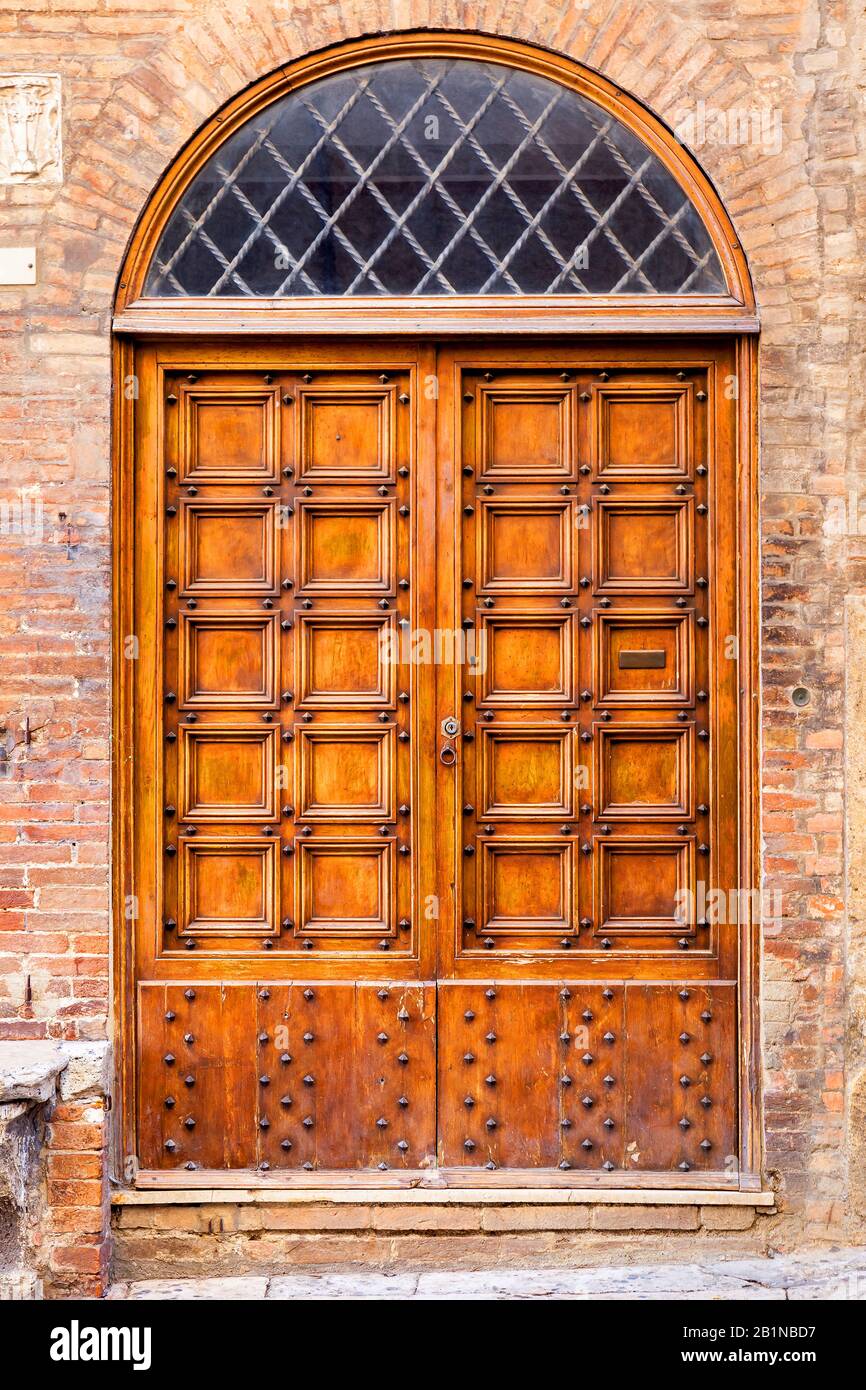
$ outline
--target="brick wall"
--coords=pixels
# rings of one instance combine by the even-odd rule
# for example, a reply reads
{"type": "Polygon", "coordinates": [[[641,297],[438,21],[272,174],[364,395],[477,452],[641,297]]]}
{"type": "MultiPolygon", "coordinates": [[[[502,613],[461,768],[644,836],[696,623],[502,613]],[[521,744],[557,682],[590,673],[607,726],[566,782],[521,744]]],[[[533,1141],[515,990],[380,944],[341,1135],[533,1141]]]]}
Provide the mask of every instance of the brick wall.
{"type": "Polygon", "coordinates": [[[148,1193],[149,1203],[119,1206],[114,1213],[115,1276],[118,1280],[252,1274],[278,1275],[288,1271],[315,1272],[317,1268],[357,1270],[359,1266],[392,1272],[431,1269],[529,1268],[638,1262],[709,1260],[728,1253],[763,1255],[775,1237],[776,1220],[749,1207],[722,1205],[559,1204],[425,1203],[419,1192],[417,1202],[377,1203],[374,1192],[359,1202],[252,1203],[244,1193],[238,1203],[197,1202],[194,1194],[182,1202],[161,1201],[158,1193],[148,1193]]]}
{"type": "Polygon", "coordinates": [[[35,1242],[47,1297],[98,1297],[105,1291],[109,1278],[110,1236],[109,1188],[107,1178],[109,1128],[104,1098],[98,1097],[81,1101],[60,1101],[52,1111],[47,1129],[45,1203],[35,1242]]]}
{"type": "MultiPolygon", "coordinates": [[[[463,2],[234,0],[20,0],[0,8],[3,66],[8,71],[59,72],[63,83],[64,182],[1,187],[3,243],[39,246],[38,285],[5,292],[0,327],[0,498],[37,490],[45,513],[41,536],[0,536],[0,720],[4,755],[0,763],[0,1037],[98,1038],[106,1034],[109,987],[109,326],[113,290],[127,237],[159,174],[205,117],[253,79],[305,51],[363,33],[412,26],[475,28],[539,42],[584,61],[638,96],[672,125],[697,112],[768,110],[778,114],[782,139],[724,140],[695,133],[695,149],[735,219],[752,267],[763,320],[762,430],[765,870],[768,885],[782,890],[783,919],[765,930],[764,1015],[769,1166],[780,1172],[797,1229],[818,1237],[842,1231],[848,1180],[844,1145],[845,1095],[853,1080],[845,1048],[864,1026],[846,1013],[845,749],[843,728],[846,667],[857,655],[845,647],[844,600],[866,591],[866,552],[856,499],[866,468],[861,450],[863,319],[853,313],[863,258],[863,131],[855,126],[863,68],[864,18],[853,0],[587,0],[463,2]],[[811,703],[797,712],[788,695],[798,681],[811,689],[811,703]]],[[[93,1264],[98,1242],[84,1239],[62,1257],[93,1264]]]]}

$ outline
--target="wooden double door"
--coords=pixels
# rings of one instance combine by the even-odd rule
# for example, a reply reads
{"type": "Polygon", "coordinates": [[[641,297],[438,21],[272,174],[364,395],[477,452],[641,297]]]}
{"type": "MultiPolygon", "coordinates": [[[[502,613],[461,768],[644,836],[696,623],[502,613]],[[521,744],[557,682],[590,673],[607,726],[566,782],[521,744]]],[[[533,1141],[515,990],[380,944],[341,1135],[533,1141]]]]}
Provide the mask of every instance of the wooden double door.
{"type": "Polygon", "coordinates": [[[254,1170],[296,1182],[333,1169],[392,1175],[434,1168],[479,1182],[504,1169],[622,1184],[664,1173],[684,1182],[736,1181],[739,1162],[737,849],[738,807],[736,464],[735,350],[722,340],[442,344],[384,340],[142,345],[135,354],[134,517],[127,540],[134,581],[134,694],[124,718],[135,772],[128,827],[133,871],[125,936],[133,963],[127,1027],[131,1166],[176,1178],[212,1170],[254,1170]]]}

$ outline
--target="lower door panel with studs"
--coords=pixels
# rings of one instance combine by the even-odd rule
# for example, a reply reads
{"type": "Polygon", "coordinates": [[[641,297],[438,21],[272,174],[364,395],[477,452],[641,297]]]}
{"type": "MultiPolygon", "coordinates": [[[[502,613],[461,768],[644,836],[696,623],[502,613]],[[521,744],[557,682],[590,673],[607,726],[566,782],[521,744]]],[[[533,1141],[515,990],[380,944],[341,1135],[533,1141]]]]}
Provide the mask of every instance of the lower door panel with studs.
{"type": "Polygon", "coordinates": [[[699,343],[435,346],[382,343],[140,348],[134,448],[136,676],[127,732],[136,771],[132,806],[134,986],[129,996],[129,1152],[142,1169],[177,1178],[213,1170],[254,1170],[289,1181],[357,1169],[383,1182],[436,1168],[462,1182],[589,1175],[603,1183],[738,1178],[738,1042],[737,819],[738,797],[735,536],[735,408],[721,389],[734,355],[699,343]]]}

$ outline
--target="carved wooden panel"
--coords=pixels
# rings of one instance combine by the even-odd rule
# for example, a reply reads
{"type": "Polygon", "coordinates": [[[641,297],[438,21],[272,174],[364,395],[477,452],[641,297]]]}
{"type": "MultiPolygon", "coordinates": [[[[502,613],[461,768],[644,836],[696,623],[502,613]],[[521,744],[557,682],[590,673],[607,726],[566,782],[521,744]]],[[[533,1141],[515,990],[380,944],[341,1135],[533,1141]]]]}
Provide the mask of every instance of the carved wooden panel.
{"type": "Polygon", "coordinates": [[[573,931],[573,846],[570,840],[532,838],[522,839],[512,835],[480,840],[478,848],[478,897],[480,916],[477,927],[483,939],[501,933],[547,932],[559,935],[573,931]]]}
{"type": "Polygon", "coordinates": [[[299,592],[302,596],[360,594],[384,594],[393,592],[394,509],[390,502],[334,501],[301,502],[299,510],[299,592]]]}
{"type": "MultiPolygon", "coordinates": [[[[666,935],[681,938],[694,932],[693,924],[682,922],[686,893],[695,894],[695,846],[692,836],[680,837],[618,834],[607,839],[600,838],[595,846],[593,911],[594,933],[601,940],[619,935],[642,937],[666,935]]],[[[642,949],[649,949],[645,942],[642,949]]]]}
{"type": "Polygon", "coordinates": [[[493,615],[480,615],[480,638],[484,664],[481,682],[481,700],[484,704],[532,706],[571,703],[573,696],[572,642],[571,619],[567,616],[510,612],[500,612],[493,615]]]}
{"type": "Polygon", "coordinates": [[[535,820],[553,817],[567,819],[573,815],[574,796],[573,735],[572,729],[522,721],[518,724],[480,727],[479,772],[477,799],[480,818],[485,821],[535,820]]]}
{"type": "Polygon", "coordinates": [[[180,528],[180,557],[181,591],[184,597],[273,595],[277,593],[275,506],[267,502],[203,502],[182,502],[182,518],[180,528]]]}
{"type": "Polygon", "coordinates": [[[300,386],[297,393],[299,481],[308,484],[320,483],[347,484],[394,482],[396,434],[397,385],[362,386],[344,385],[300,386]]]}
{"type": "Polygon", "coordinates": [[[664,726],[657,723],[599,723],[594,724],[594,767],[595,819],[600,820],[691,820],[694,814],[694,725],[664,726]]]}
{"type": "Polygon", "coordinates": [[[693,527],[691,513],[693,505],[690,499],[675,501],[599,499],[594,515],[594,528],[596,592],[608,594],[620,593],[688,593],[694,589],[693,527]]]}
{"type": "Polygon", "coordinates": [[[351,838],[345,836],[300,843],[298,850],[298,898],[296,931],[309,940],[319,935],[382,938],[395,937],[397,932],[394,909],[395,857],[396,843],[393,839],[351,838]]]}
{"type": "Polygon", "coordinates": [[[177,393],[180,430],[177,452],[180,480],[183,485],[240,483],[247,484],[275,481],[279,446],[278,390],[251,385],[242,378],[221,389],[179,381],[170,394],[177,393]]]}
{"type": "Polygon", "coordinates": [[[478,560],[479,588],[488,594],[524,594],[536,592],[569,592],[573,587],[573,505],[567,501],[544,502],[528,500],[482,501],[478,525],[479,556],[478,560]]]}
{"type": "Polygon", "coordinates": [[[609,484],[615,480],[642,482],[671,480],[677,482],[692,475],[694,459],[694,439],[692,417],[694,388],[692,383],[649,382],[638,377],[612,384],[591,383],[591,459],[594,478],[609,484]]]}
{"type": "Polygon", "coordinates": [[[666,612],[647,610],[596,613],[594,664],[593,674],[597,703],[640,708],[651,706],[691,705],[694,701],[694,644],[691,613],[666,612]]]}
{"type": "Polygon", "coordinates": [[[276,617],[269,615],[260,616],[241,612],[204,614],[184,612],[180,615],[179,668],[180,702],[182,708],[224,711],[255,707],[272,707],[276,705],[277,634],[276,617]]]}
{"type": "Polygon", "coordinates": [[[304,821],[335,821],[355,823],[370,820],[391,822],[396,819],[394,772],[396,731],[394,726],[376,727],[330,724],[316,728],[301,728],[295,750],[295,765],[297,774],[296,819],[304,821]]]}
{"type": "Polygon", "coordinates": [[[537,479],[553,479],[562,483],[574,474],[574,389],[562,386],[522,381],[518,379],[491,387],[480,381],[466,382],[467,391],[476,403],[478,476],[489,482],[521,482],[537,479]]]}
{"type": "Polygon", "coordinates": [[[299,618],[297,680],[297,706],[301,708],[356,709],[393,707],[395,696],[395,665],[388,658],[388,640],[394,633],[394,617],[341,612],[337,614],[303,615],[299,618]]]}
{"type": "Polygon", "coordinates": [[[224,839],[204,835],[182,840],[178,856],[178,936],[189,940],[208,935],[236,936],[241,934],[273,937],[278,930],[278,897],[277,843],[272,839],[255,839],[249,836],[224,839]]]}
{"type": "Polygon", "coordinates": [[[199,823],[220,822],[276,821],[278,816],[276,800],[277,736],[274,729],[253,729],[239,725],[211,725],[205,726],[182,727],[180,731],[178,788],[179,800],[177,811],[180,820],[199,823]]]}

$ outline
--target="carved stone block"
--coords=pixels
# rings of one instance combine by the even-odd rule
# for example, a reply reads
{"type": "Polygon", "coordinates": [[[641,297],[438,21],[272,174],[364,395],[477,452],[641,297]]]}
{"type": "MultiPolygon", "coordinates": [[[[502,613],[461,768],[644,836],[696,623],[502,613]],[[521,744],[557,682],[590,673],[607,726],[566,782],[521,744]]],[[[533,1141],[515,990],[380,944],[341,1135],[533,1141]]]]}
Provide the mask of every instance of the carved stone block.
{"type": "Polygon", "coordinates": [[[0,73],[0,184],[59,183],[62,178],[61,87],[58,75],[22,73],[0,73]]]}

